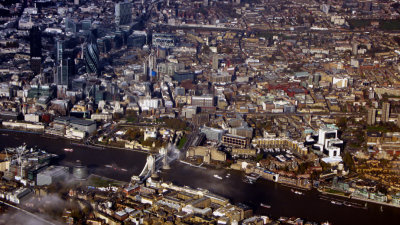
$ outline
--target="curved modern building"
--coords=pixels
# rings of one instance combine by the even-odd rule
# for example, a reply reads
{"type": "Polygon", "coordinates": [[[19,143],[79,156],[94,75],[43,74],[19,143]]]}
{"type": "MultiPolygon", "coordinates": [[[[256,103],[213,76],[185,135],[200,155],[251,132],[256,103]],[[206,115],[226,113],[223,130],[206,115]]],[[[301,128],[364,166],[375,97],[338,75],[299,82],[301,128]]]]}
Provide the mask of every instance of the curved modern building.
{"type": "Polygon", "coordinates": [[[77,165],[73,167],[73,175],[76,179],[83,180],[87,178],[88,176],[88,171],[86,167],[81,165],[77,165]]]}
{"type": "Polygon", "coordinates": [[[99,52],[97,44],[97,42],[90,38],[89,39],[90,41],[88,42],[84,48],[84,59],[87,73],[94,73],[98,74],[99,72],[99,52]]]}

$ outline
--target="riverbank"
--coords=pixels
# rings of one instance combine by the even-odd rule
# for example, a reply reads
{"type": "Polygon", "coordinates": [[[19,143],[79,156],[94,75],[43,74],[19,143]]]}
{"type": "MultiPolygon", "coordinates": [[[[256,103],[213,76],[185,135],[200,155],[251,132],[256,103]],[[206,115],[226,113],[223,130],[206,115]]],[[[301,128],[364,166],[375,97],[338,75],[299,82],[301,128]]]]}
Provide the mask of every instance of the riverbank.
{"type": "Polygon", "coordinates": [[[149,151],[135,148],[134,149],[126,148],[119,147],[115,146],[108,145],[96,144],[93,144],[89,145],[86,146],[92,146],[105,148],[116,149],[130,151],[144,153],[148,154],[150,153],[149,151]]]}
{"type": "MultiPolygon", "coordinates": [[[[275,182],[281,185],[282,186],[286,187],[300,190],[305,191],[311,191],[312,189],[303,188],[298,186],[281,183],[277,182],[275,182]]],[[[265,180],[267,180],[266,178],[265,180]]]]}
{"type": "Polygon", "coordinates": [[[136,149],[124,148],[110,145],[94,144],[85,144],[76,139],[66,138],[68,137],[57,135],[55,135],[43,132],[37,132],[25,130],[8,129],[4,128],[0,128],[0,131],[11,132],[21,133],[34,134],[40,135],[45,138],[53,139],[57,139],[62,138],[62,139],[70,141],[71,144],[76,145],[92,148],[91,147],[97,148],[96,147],[102,148],[115,149],[130,151],[144,153],[149,153],[149,151],[140,149],[136,149]]]}
{"type": "MultiPolygon", "coordinates": [[[[107,149],[121,150],[131,152],[135,152],[147,154],[150,152],[144,150],[138,149],[130,149],[119,147],[106,145],[96,144],[87,145],[83,143],[77,141],[73,139],[70,139],[65,137],[47,134],[43,132],[37,132],[25,130],[20,130],[0,128],[0,132],[16,133],[23,134],[36,135],[40,135],[41,137],[53,140],[63,139],[68,141],[72,145],[76,145],[80,147],[89,148],[96,150],[96,148],[103,148],[100,151],[107,149]]],[[[389,207],[400,208],[400,206],[389,203],[376,201],[376,200],[362,198],[351,196],[347,196],[343,194],[337,193],[333,193],[319,189],[317,189],[321,194],[333,196],[348,199],[354,199],[359,201],[372,203],[389,207]]],[[[200,166],[194,165],[188,162],[180,161],[181,164],[185,164],[193,168],[197,168],[205,171],[210,170],[215,170],[222,171],[217,168],[210,168],[204,165],[200,166]]],[[[300,187],[272,181],[263,178],[261,179],[269,182],[278,184],[284,187],[299,189],[307,192],[311,190],[305,189],[300,187]]],[[[223,171],[233,171],[230,169],[226,169],[223,171]]],[[[11,134],[1,134],[9,136],[11,134]]]]}
{"type": "MultiPolygon", "coordinates": [[[[252,184],[243,182],[243,172],[234,170],[224,170],[208,168],[202,169],[183,164],[176,161],[171,164],[171,170],[162,170],[159,178],[166,182],[171,182],[177,185],[206,189],[213,193],[230,199],[235,203],[243,203],[252,208],[255,214],[268,216],[275,218],[281,216],[301,218],[306,218],[313,221],[329,221],[333,224],[356,224],[373,225],[377,224],[394,225],[398,224],[398,215],[400,215],[400,209],[392,207],[384,207],[384,211],[380,212],[380,206],[371,203],[366,210],[335,205],[328,201],[319,199],[321,195],[317,190],[306,191],[304,195],[297,195],[291,191],[291,188],[281,186],[277,183],[263,179],[259,179],[252,184]],[[261,203],[271,205],[270,209],[260,206],[261,203]],[[215,174],[222,177],[222,180],[215,178],[215,174]]],[[[69,163],[73,165],[79,159],[82,165],[88,166],[89,173],[99,175],[121,181],[130,182],[132,175],[138,175],[142,170],[146,162],[147,153],[105,148],[101,151],[83,146],[74,146],[67,140],[59,138],[46,138],[38,134],[33,134],[17,132],[5,132],[0,133],[6,135],[0,135],[0,148],[20,146],[24,142],[29,146],[35,146],[48,152],[60,155],[59,165],[69,163]],[[74,148],[74,152],[65,152],[63,148],[74,148]],[[112,169],[106,165],[113,165],[112,169]]]]}
{"type": "Polygon", "coordinates": [[[123,186],[129,183],[127,182],[118,180],[110,178],[108,178],[98,174],[90,174],[86,181],[88,185],[94,186],[97,187],[108,187],[109,185],[114,186],[123,186]]]}
{"type": "Polygon", "coordinates": [[[395,205],[390,203],[381,202],[374,200],[370,199],[358,198],[360,197],[351,196],[350,199],[355,199],[360,201],[372,203],[382,205],[391,207],[400,208],[400,206],[399,205],[395,205]]]}
{"type": "Polygon", "coordinates": [[[351,194],[348,196],[340,194],[333,193],[321,190],[322,189],[317,189],[321,194],[333,196],[344,198],[350,200],[358,200],[364,202],[375,203],[373,204],[383,205],[396,208],[400,208],[400,205],[391,204],[391,203],[382,202],[371,199],[361,198],[354,196],[351,195],[351,194]]]}

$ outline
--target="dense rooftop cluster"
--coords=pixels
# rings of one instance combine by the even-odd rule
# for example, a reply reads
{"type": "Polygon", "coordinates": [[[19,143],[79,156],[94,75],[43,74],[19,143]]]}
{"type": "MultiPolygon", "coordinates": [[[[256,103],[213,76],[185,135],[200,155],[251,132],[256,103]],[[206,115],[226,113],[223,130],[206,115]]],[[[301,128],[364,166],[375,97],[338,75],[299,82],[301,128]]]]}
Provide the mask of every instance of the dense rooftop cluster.
{"type": "Polygon", "coordinates": [[[236,169],[278,182],[305,188],[323,186],[359,196],[366,191],[396,195],[400,188],[397,157],[400,153],[400,115],[398,102],[400,98],[400,67],[398,63],[400,40],[399,3],[395,1],[364,1],[238,0],[220,1],[214,0],[192,1],[169,0],[163,1],[44,1],[3,1],[0,10],[0,116],[3,127],[36,131],[82,141],[86,144],[145,150],[154,153],[171,143],[179,148],[188,163],[236,169]],[[349,178],[356,175],[369,184],[363,186],[349,178]],[[339,177],[339,181],[332,182],[332,177],[339,177]]]}

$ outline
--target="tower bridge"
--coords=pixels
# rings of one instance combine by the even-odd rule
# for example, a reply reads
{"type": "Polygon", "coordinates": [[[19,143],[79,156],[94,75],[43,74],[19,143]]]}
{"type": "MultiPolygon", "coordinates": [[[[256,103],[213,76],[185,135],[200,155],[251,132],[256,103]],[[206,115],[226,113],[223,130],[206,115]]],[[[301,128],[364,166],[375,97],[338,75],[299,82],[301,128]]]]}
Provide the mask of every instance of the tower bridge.
{"type": "Polygon", "coordinates": [[[174,154],[174,149],[171,145],[166,148],[162,148],[160,149],[158,154],[150,154],[147,156],[146,163],[143,169],[139,175],[138,176],[134,175],[132,176],[131,180],[133,181],[140,182],[144,182],[150,177],[156,177],[157,175],[157,171],[160,169],[169,169],[169,162],[177,158],[174,154]]]}

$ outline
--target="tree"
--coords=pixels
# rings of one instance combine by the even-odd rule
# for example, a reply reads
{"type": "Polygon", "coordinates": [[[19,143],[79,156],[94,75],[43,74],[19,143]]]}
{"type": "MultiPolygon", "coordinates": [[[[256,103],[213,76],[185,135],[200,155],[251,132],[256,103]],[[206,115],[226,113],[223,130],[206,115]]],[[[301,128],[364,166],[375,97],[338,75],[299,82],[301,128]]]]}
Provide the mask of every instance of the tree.
{"type": "Polygon", "coordinates": [[[376,187],[376,189],[377,191],[382,193],[386,195],[388,193],[388,189],[385,185],[381,184],[378,184],[376,187]]]}
{"type": "Polygon", "coordinates": [[[161,139],[149,138],[148,139],[142,142],[142,145],[150,147],[153,147],[153,142],[154,144],[154,148],[159,148],[165,146],[165,144],[161,139]]]}
{"type": "Polygon", "coordinates": [[[114,113],[113,115],[113,119],[117,121],[121,119],[122,117],[123,116],[119,113],[114,113]]]}
{"type": "Polygon", "coordinates": [[[143,139],[143,134],[139,128],[135,127],[131,128],[129,128],[125,134],[125,137],[130,141],[137,140],[137,141],[141,139],[142,137],[143,139]]]}
{"type": "Polygon", "coordinates": [[[348,167],[351,172],[354,172],[356,170],[355,166],[354,161],[350,153],[346,151],[344,154],[343,159],[343,161],[346,167],[348,167]]]}
{"type": "Polygon", "coordinates": [[[322,161],[320,162],[322,169],[323,170],[321,171],[328,172],[331,170],[331,166],[328,164],[322,161]]]}
{"type": "Polygon", "coordinates": [[[319,180],[319,179],[321,172],[319,171],[314,170],[311,174],[310,177],[312,180],[319,180]]]}
{"type": "Polygon", "coordinates": [[[138,117],[136,112],[134,111],[127,111],[126,115],[127,121],[128,122],[133,123],[138,122],[138,117]]]}
{"type": "Polygon", "coordinates": [[[166,127],[176,130],[184,130],[188,128],[187,123],[184,121],[179,119],[173,118],[164,118],[163,121],[165,123],[166,127]]]}
{"type": "Polygon", "coordinates": [[[339,118],[337,122],[339,124],[337,124],[339,128],[343,131],[346,130],[347,126],[347,119],[346,117],[342,117],[340,118],[339,118]]]}
{"type": "Polygon", "coordinates": [[[258,162],[263,159],[263,153],[259,153],[258,155],[257,153],[256,160],[258,162]]]}

